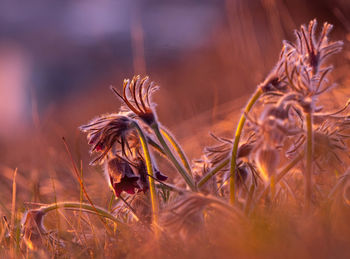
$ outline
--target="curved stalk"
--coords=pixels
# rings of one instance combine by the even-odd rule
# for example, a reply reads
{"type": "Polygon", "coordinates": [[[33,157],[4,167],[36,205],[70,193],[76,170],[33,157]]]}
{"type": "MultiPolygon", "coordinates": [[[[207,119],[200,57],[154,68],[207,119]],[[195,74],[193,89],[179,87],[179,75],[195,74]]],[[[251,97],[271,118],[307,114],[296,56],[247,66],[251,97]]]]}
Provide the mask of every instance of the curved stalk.
{"type": "MultiPolygon", "coordinates": [[[[34,249],[31,239],[33,228],[42,239],[44,235],[51,233],[46,230],[43,222],[47,213],[54,210],[61,208],[83,212],[87,212],[96,215],[100,218],[105,218],[111,220],[116,224],[114,226],[120,227],[126,230],[131,231],[126,224],[118,220],[114,215],[107,211],[99,207],[85,203],[77,202],[56,202],[51,204],[42,206],[36,209],[31,209],[26,212],[22,219],[23,225],[22,232],[23,230],[23,239],[25,243],[30,250],[34,249]]],[[[56,242],[60,240],[55,239],[56,242]]],[[[108,232],[110,230],[107,228],[108,232]]],[[[104,224],[106,224],[104,221],[103,219],[104,224]]]]}
{"type": "Polygon", "coordinates": [[[181,147],[176,141],[174,138],[166,129],[162,128],[160,130],[161,132],[173,147],[177,153],[181,160],[183,164],[187,170],[190,175],[193,176],[191,170],[190,166],[186,157],[181,147]]]}
{"type": "Polygon", "coordinates": [[[133,124],[134,126],[138,132],[140,140],[143,150],[144,153],[148,176],[150,192],[151,204],[153,213],[152,214],[153,220],[153,224],[158,227],[158,214],[159,210],[158,206],[157,195],[155,187],[154,178],[153,166],[147,142],[147,140],[142,130],[139,125],[135,122],[133,124]]]}
{"type": "Polygon", "coordinates": [[[155,133],[159,141],[162,146],[164,151],[168,157],[171,161],[178,171],[182,176],[192,191],[196,191],[196,187],[192,178],[186,171],[183,167],[174,156],[171,151],[163,137],[160,131],[158,124],[154,124],[151,126],[155,133]]]}
{"type": "Polygon", "coordinates": [[[230,177],[230,200],[231,204],[234,204],[235,198],[235,178],[238,148],[240,139],[246,119],[245,113],[249,113],[249,112],[253,106],[262,94],[263,92],[261,88],[259,87],[250,99],[243,112],[240,118],[235,134],[234,138],[234,142],[231,155],[230,177]]]}
{"type": "Polygon", "coordinates": [[[275,180],[275,184],[277,184],[289,171],[290,170],[301,160],[304,155],[303,151],[301,154],[300,154],[291,161],[277,176],[275,180]]]}
{"type": "Polygon", "coordinates": [[[200,180],[197,184],[197,187],[200,188],[213,176],[217,173],[229,163],[230,159],[228,158],[224,160],[219,164],[215,167],[213,168],[204,176],[200,180]]]}
{"type": "Polygon", "coordinates": [[[77,202],[57,202],[59,203],[55,203],[41,207],[40,206],[39,211],[45,214],[53,210],[55,210],[61,208],[65,208],[81,210],[87,211],[89,212],[108,219],[116,223],[124,226],[125,224],[118,220],[117,218],[107,211],[97,206],[93,206],[89,204],[77,202]]]}

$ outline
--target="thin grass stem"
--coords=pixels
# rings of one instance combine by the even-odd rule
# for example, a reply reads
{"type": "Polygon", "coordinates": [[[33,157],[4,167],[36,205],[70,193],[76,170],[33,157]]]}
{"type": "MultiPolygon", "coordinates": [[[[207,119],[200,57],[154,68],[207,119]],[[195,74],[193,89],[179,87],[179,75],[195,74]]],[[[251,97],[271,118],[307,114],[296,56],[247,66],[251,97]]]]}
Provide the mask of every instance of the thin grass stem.
{"type": "Polygon", "coordinates": [[[245,108],[240,118],[235,134],[234,138],[234,142],[231,155],[230,176],[230,204],[234,204],[236,196],[235,193],[235,180],[236,168],[237,156],[239,144],[240,139],[246,119],[246,115],[244,115],[249,113],[253,106],[262,94],[263,90],[259,87],[250,99],[245,108]]]}
{"type": "Polygon", "coordinates": [[[162,128],[160,130],[161,132],[173,147],[177,153],[186,169],[187,169],[188,173],[193,177],[191,170],[191,168],[184,152],[181,147],[177,142],[175,139],[166,129],[162,128]]]}
{"type": "Polygon", "coordinates": [[[161,147],[152,139],[149,137],[147,137],[147,139],[148,143],[156,149],[160,154],[165,155],[165,153],[161,147]]]}
{"type": "Polygon", "coordinates": [[[97,206],[93,206],[89,204],[85,203],[75,202],[57,202],[59,203],[54,203],[44,206],[40,207],[39,210],[44,214],[56,209],[63,208],[81,210],[87,211],[91,213],[108,219],[122,226],[127,226],[127,225],[118,220],[116,217],[107,211],[97,206]]]}
{"type": "Polygon", "coordinates": [[[14,245],[16,241],[15,239],[15,235],[16,231],[15,231],[16,213],[16,196],[17,190],[16,192],[17,186],[16,181],[17,171],[17,167],[14,171],[13,177],[12,192],[12,200],[11,213],[10,230],[12,242],[11,244],[13,245],[11,248],[13,249],[13,253],[14,251],[14,245]]]}
{"type": "MultiPolygon", "coordinates": [[[[57,203],[57,194],[56,190],[55,181],[51,174],[50,173],[50,178],[51,182],[54,195],[54,203],[57,203]]],[[[61,226],[60,221],[59,215],[58,211],[56,211],[56,215],[57,219],[56,222],[56,226],[58,231],[57,234],[59,238],[61,226]]],[[[82,200],[79,201],[82,202],[82,200]]]]}
{"type": "MultiPolygon", "coordinates": [[[[68,145],[64,137],[62,137],[63,142],[68,155],[71,161],[74,173],[75,173],[75,177],[76,176],[81,188],[81,190],[84,194],[87,199],[93,208],[94,206],[94,205],[85,188],[84,184],[77,167],[75,163],[72,155],[68,145]]],[[[103,223],[107,230],[107,227],[105,222],[103,218],[100,218],[103,223]]]]}
{"type": "Polygon", "coordinates": [[[229,163],[230,159],[228,158],[224,160],[219,164],[215,167],[213,168],[204,176],[200,180],[197,184],[197,187],[200,188],[213,176],[217,173],[229,163]]]}
{"type": "Polygon", "coordinates": [[[108,205],[108,211],[112,211],[112,208],[113,202],[116,198],[114,194],[114,192],[112,192],[108,205]]]}
{"type": "Polygon", "coordinates": [[[248,215],[253,199],[254,194],[255,190],[255,186],[256,185],[252,184],[249,191],[248,196],[244,210],[244,214],[247,215],[248,215]]]}
{"type": "Polygon", "coordinates": [[[186,171],[183,167],[174,156],[171,151],[163,137],[163,136],[160,131],[158,124],[153,124],[152,127],[159,141],[162,146],[164,151],[168,157],[174,165],[192,191],[196,191],[196,187],[194,183],[193,179],[186,171]]]}

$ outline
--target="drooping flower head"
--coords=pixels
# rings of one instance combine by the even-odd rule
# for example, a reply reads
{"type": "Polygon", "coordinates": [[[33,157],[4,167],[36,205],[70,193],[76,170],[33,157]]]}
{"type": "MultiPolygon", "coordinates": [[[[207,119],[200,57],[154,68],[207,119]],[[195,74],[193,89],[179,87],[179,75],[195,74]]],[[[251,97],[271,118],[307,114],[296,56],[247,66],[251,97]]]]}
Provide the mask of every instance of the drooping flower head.
{"type": "Polygon", "coordinates": [[[125,79],[123,85],[123,90],[122,95],[114,88],[112,87],[113,92],[118,95],[129,109],[135,114],[144,122],[148,125],[152,125],[156,120],[156,115],[154,111],[154,106],[151,101],[151,97],[154,91],[158,90],[158,86],[153,82],[151,82],[147,76],[142,79],[139,75],[133,77],[132,80],[125,79]]]}
{"type": "Polygon", "coordinates": [[[80,127],[81,130],[88,133],[87,137],[89,145],[92,145],[91,152],[101,152],[101,154],[90,163],[93,164],[97,162],[102,162],[108,153],[116,144],[120,144],[123,151],[125,150],[125,146],[129,145],[126,138],[131,129],[131,124],[132,120],[128,117],[123,115],[117,114],[110,114],[108,115],[101,116],[93,120],[88,124],[80,127]]]}
{"type": "Polygon", "coordinates": [[[117,157],[113,158],[106,162],[105,169],[110,182],[109,183],[115,194],[118,198],[123,191],[129,194],[134,194],[142,189],[138,183],[139,176],[135,175],[128,161],[122,158],[117,156],[117,157]]]}

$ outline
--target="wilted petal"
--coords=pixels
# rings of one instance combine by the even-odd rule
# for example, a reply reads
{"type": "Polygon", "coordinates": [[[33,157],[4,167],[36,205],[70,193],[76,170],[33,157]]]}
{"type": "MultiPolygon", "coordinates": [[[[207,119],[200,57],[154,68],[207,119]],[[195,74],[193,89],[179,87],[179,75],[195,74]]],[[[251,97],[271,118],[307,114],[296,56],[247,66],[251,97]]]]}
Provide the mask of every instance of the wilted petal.
{"type": "Polygon", "coordinates": [[[155,169],[155,175],[156,179],[158,179],[160,181],[165,181],[169,178],[167,176],[163,174],[157,169],[155,169]]]}
{"type": "Polygon", "coordinates": [[[130,194],[134,194],[135,193],[135,189],[141,189],[139,185],[138,184],[139,176],[135,175],[131,167],[128,162],[123,159],[119,157],[117,157],[108,161],[107,170],[110,178],[110,182],[112,187],[115,192],[115,193],[118,198],[123,191],[124,191],[130,194]]]}

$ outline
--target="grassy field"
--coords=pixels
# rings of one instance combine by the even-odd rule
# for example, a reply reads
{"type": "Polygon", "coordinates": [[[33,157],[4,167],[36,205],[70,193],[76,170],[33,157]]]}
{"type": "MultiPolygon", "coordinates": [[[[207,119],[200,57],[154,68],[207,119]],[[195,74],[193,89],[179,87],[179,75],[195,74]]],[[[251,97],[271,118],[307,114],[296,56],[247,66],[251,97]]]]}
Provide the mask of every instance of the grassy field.
{"type": "MultiPolygon", "coordinates": [[[[178,120],[179,114],[170,115],[163,99],[157,108],[153,97],[163,90],[149,77],[135,76],[110,89],[106,87],[104,96],[122,104],[119,110],[101,115],[93,102],[86,111],[78,108],[81,103],[91,103],[91,95],[71,102],[58,118],[49,116],[36,122],[34,130],[10,142],[3,141],[2,161],[0,165],[0,209],[2,218],[0,224],[0,258],[88,258],[273,258],[348,258],[350,254],[350,176],[348,147],[350,138],[348,55],[347,45],[332,36],[332,24],[313,21],[296,28],[293,40],[283,42],[281,51],[270,71],[250,94],[226,103],[194,117],[178,120]],[[81,121],[91,114],[97,116],[67,135],[65,126],[81,121]],[[166,118],[164,125],[159,118],[166,118]],[[173,129],[166,127],[169,121],[173,129]]],[[[95,100],[103,105],[104,100],[95,100]]]]}

